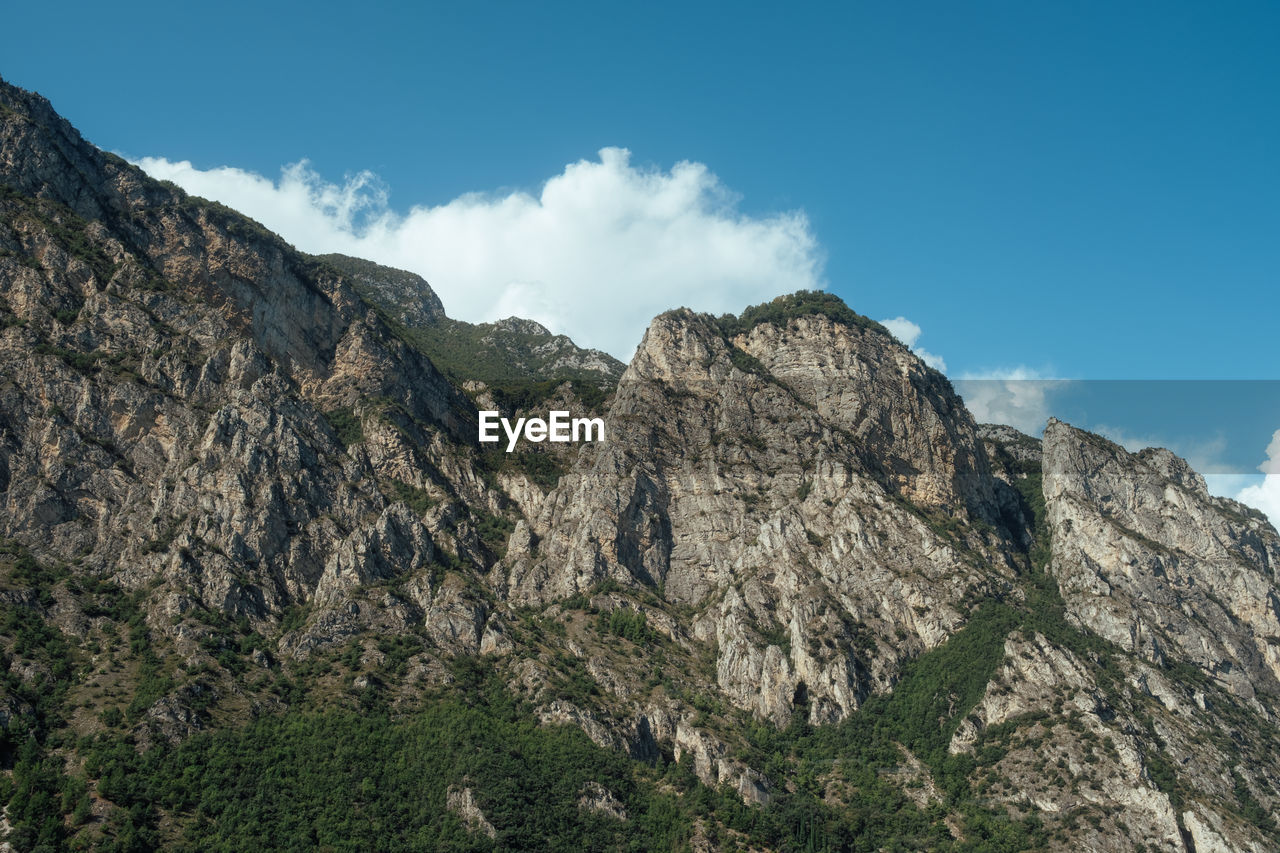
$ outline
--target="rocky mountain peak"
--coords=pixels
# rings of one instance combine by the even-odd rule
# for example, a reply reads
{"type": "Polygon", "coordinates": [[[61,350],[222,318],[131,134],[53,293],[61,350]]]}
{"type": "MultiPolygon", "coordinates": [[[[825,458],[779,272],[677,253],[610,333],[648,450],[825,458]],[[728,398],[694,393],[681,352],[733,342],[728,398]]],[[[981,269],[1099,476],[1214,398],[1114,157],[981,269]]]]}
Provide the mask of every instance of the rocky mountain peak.
{"type": "Polygon", "coordinates": [[[123,204],[122,194],[114,181],[93,180],[102,174],[128,169],[124,162],[100,151],[83,140],[78,131],[54,111],[50,103],[43,97],[0,80],[0,167],[10,188],[27,196],[57,202],[66,206],[85,219],[103,219],[109,211],[118,210],[123,204]]]}
{"type": "Polygon", "coordinates": [[[914,357],[884,334],[805,315],[777,325],[765,321],[730,338],[724,321],[683,309],[658,316],[649,327],[606,414],[607,443],[582,456],[527,524],[518,525],[508,557],[510,595],[518,601],[550,601],[587,592],[604,582],[642,589],[659,588],[666,599],[697,610],[692,635],[720,648],[717,679],[736,705],[779,723],[791,717],[796,689],[803,683],[808,716],[815,721],[839,720],[894,677],[903,650],[931,646],[962,619],[960,600],[1014,568],[1015,558],[1000,542],[981,539],[962,518],[952,522],[965,548],[979,548],[1000,567],[994,577],[982,578],[966,567],[943,525],[947,516],[898,492],[901,483],[887,477],[876,455],[918,440],[937,483],[963,482],[950,467],[961,454],[936,452],[956,436],[967,437],[966,453],[983,459],[970,422],[955,398],[924,401],[935,388],[914,357]],[[891,363],[897,394],[877,401],[876,373],[891,363]],[[877,654],[866,656],[855,649],[855,621],[876,637],[877,654]],[[915,425],[913,411],[937,411],[936,421],[915,425]],[[814,400],[824,383],[837,383],[837,392],[814,400]],[[821,355],[843,347],[847,354],[828,364],[821,355]],[[841,406],[840,399],[857,400],[856,412],[841,406]],[[790,382],[808,382],[810,397],[790,382]]]}
{"type": "Polygon", "coordinates": [[[414,273],[384,266],[367,260],[335,253],[317,256],[348,276],[354,286],[378,300],[379,304],[386,306],[400,323],[409,328],[428,326],[444,319],[446,315],[443,303],[424,278],[414,273]]]}
{"type": "Polygon", "coordinates": [[[857,326],[820,314],[789,318],[785,323],[761,322],[732,340],[831,422],[845,429],[903,496],[925,507],[966,510],[973,517],[995,521],[998,517],[988,461],[971,416],[944,376],[927,365],[900,343],[874,326],[857,326]]]}
{"type": "Polygon", "coordinates": [[[495,330],[525,335],[542,336],[548,337],[552,336],[551,331],[541,324],[533,320],[514,317],[508,317],[494,322],[492,325],[495,330]]]}
{"type": "Polygon", "coordinates": [[[1280,563],[1280,537],[1262,515],[1236,502],[1208,495],[1203,478],[1168,450],[1148,450],[1135,454],[1105,439],[1053,419],[1044,435],[1044,490],[1052,539],[1053,567],[1070,614],[1082,624],[1121,647],[1160,662],[1170,656],[1194,662],[1239,695],[1251,698],[1257,690],[1280,696],[1280,595],[1275,576],[1280,563]]]}
{"type": "Polygon", "coordinates": [[[429,356],[435,365],[459,383],[478,382],[508,387],[574,381],[587,382],[599,389],[612,389],[625,366],[603,351],[580,348],[566,335],[554,335],[537,321],[511,317],[492,323],[470,323],[448,317],[437,295],[424,279],[414,273],[339,254],[320,255],[321,260],[347,278],[360,295],[384,313],[416,347],[429,356]]]}
{"type": "Polygon", "coordinates": [[[728,356],[730,351],[713,318],[684,309],[680,309],[659,315],[650,323],[621,381],[623,385],[643,381],[687,383],[712,380],[712,369],[718,364],[722,372],[729,367],[728,356]]]}
{"type": "Polygon", "coordinates": [[[647,380],[678,384],[724,382],[733,370],[762,377],[823,420],[828,429],[839,430],[859,452],[864,469],[919,506],[1000,524],[1012,501],[993,480],[986,454],[971,417],[945,377],[931,368],[879,326],[851,312],[837,299],[801,293],[747,310],[742,316],[717,319],[682,309],[659,316],[650,326],[621,384],[647,380]]]}

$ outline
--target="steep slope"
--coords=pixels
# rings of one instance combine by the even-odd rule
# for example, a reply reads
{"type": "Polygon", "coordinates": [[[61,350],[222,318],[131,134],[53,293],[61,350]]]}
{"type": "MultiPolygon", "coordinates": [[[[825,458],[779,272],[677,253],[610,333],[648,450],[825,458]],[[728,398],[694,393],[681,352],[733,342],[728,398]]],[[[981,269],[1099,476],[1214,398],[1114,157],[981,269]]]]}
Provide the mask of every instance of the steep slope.
{"type": "Polygon", "coordinates": [[[787,323],[756,321],[749,310],[734,326],[731,342],[759,361],[763,368],[835,427],[845,430],[861,451],[865,467],[882,472],[890,488],[918,506],[996,523],[1000,520],[999,506],[984,451],[976,438],[974,423],[945,378],[897,343],[883,330],[834,314],[810,313],[787,323]]]}
{"type": "MultiPolygon", "coordinates": [[[[136,169],[89,146],[39,98],[6,86],[0,89],[0,275],[4,282],[0,429],[1,535],[21,542],[37,559],[148,594],[147,623],[187,661],[205,659],[213,622],[243,620],[252,630],[273,631],[285,613],[307,608],[277,652],[294,655],[369,628],[395,631],[422,620],[442,641],[477,649],[488,605],[464,583],[446,578],[444,567],[488,568],[501,544],[506,496],[490,486],[489,462],[472,449],[475,408],[412,343],[398,336],[336,270],[299,253],[238,214],[149,180],[136,169]],[[359,586],[393,577],[409,584],[399,608],[363,609],[345,601],[359,586]]],[[[58,615],[63,628],[79,630],[93,622],[69,599],[58,615]]]]}
{"type": "Polygon", "coordinates": [[[1006,638],[999,664],[981,698],[953,736],[948,750],[990,765],[987,772],[973,775],[984,798],[1038,814],[1058,839],[1077,849],[1270,850],[1280,841],[1275,816],[1280,800],[1280,778],[1272,759],[1280,743],[1274,700],[1254,694],[1268,685],[1269,673],[1256,669],[1242,676],[1212,657],[1215,651],[1266,647],[1271,638],[1268,622],[1227,615],[1212,586],[1224,566],[1239,586],[1227,595],[1246,615],[1274,600],[1276,586],[1264,570],[1277,542],[1276,532],[1244,506],[1207,495],[1202,481],[1183,460],[1162,449],[1132,454],[1099,437],[1051,420],[1041,444],[1007,429],[982,430],[1003,475],[1019,476],[1032,494],[1044,478],[1028,618],[1006,638]],[[1204,641],[1200,647],[1176,641],[1187,633],[1204,641]],[[1208,621],[1223,633],[1214,640],[1204,630],[1208,621]],[[1134,642],[1155,635],[1159,644],[1134,642]]]}
{"type": "Polygon", "coordinates": [[[1168,655],[1201,667],[1232,692],[1247,699],[1259,692],[1280,696],[1280,596],[1275,575],[1280,562],[1280,542],[1262,514],[1236,502],[1210,496],[1201,476],[1167,450],[1147,450],[1137,455],[1055,420],[1046,429],[1044,483],[1054,556],[1052,571],[1059,581],[1071,618],[1119,646],[1158,663],[1168,655]]]}
{"type": "MultiPolygon", "coordinates": [[[[654,320],[620,384],[607,416],[609,443],[585,452],[527,525],[517,525],[510,554],[510,595],[517,601],[546,602],[580,593],[603,581],[658,590],[666,602],[689,609],[693,637],[718,649],[716,680],[733,703],[783,725],[801,695],[813,723],[839,720],[857,708],[868,693],[890,687],[903,660],[936,645],[964,622],[970,602],[1007,588],[1016,570],[1016,557],[991,531],[914,504],[901,492],[927,477],[946,484],[958,479],[950,460],[962,452],[984,459],[966,420],[949,419],[946,428],[913,420],[920,409],[959,408],[944,382],[883,332],[859,330],[815,314],[754,328],[754,341],[790,336],[768,350],[774,359],[810,364],[826,353],[842,351],[870,365],[863,376],[838,363],[815,369],[806,382],[831,393],[820,406],[730,342],[712,318],[677,311],[654,320]],[[917,448],[934,448],[943,461],[922,458],[912,481],[898,482],[870,459],[886,459],[891,468],[917,448]],[[842,390],[874,400],[870,411],[823,410],[842,390]],[[923,378],[919,385],[904,381],[897,396],[879,395],[875,383],[907,371],[923,378]],[[876,361],[888,350],[894,354],[888,366],[876,361]]],[[[997,516],[988,476],[985,495],[974,495],[974,509],[997,516]]]]}

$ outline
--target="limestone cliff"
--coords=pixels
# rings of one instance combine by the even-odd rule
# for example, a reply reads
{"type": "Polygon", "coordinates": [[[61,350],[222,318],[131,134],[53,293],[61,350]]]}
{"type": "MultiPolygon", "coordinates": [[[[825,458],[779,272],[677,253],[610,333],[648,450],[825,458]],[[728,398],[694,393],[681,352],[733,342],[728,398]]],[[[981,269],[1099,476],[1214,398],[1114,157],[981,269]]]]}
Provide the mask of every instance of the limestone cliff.
{"type": "Polygon", "coordinates": [[[1249,700],[1258,692],[1280,695],[1280,595],[1275,574],[1280,563],[1280,539],[1262,514],[1229,499],[1210,497],[1202,477],[1166,449],[1132,454],[1105,440],[1053,420],[1044,437],[1044,486],[1054,557],[1052,567],[1072,619],[1121,647],[1158,663],[1168,657],[1196,664],[1237,695],[1249,700]]]}
{"type": "MultiPolygon", "coordinates": [[[[0,119],[0,276],[4,282],[0,344],[0,470],[4,470],[0,535],[22,541],[39,559],[70,564],[133,589],[154,589],[153,624],[211,613],[256,624],[275,623],[287,607],[311,602],[336,606],[341,589],[395,575],[422,573],[441,547],[482,568],[494,558],[475,530],[506,498],[488,489],[468,442],[475,418],[470,402],[418,350],[398,336],[336,270],[297,252],[243,216],[150,180],[135,168],[88,145],[39,98],[4,86],[0,119]],[[365,558],[370,543],[389,539],[376,566],[365,558]],[[392,508],[408,495],[418,511],[392,508]]],[[[178,632],[188,652],[205,631],[198,625],[178,632]]]]}
{"type": "Polygon", "coordinates": [[[752,330],[755,342],[786,336],[769,354],[788,368],[782,377],[743,355],[710,318],[681,311],[654,320],[621,382],[606,417],[609,442],[585,452],[534,517],[517,525],[508,558],[510,594],[515,601],[546,602],[583,592],[604,581],[657,590],[668,603],[691,609],[691,634],[717,649],[716,681],[734,704],[784,725],[799,694],[805,696],[813,722],[835,722],[856,709],[867,694],[890,687],[903,660],[939,643],[963,622],[969,601],[1008,588],[1017,560],[998,538],[935,511],[953,484],[971,485],[974,512],[996,515],[983,453],[967,415],[945,421],[916,418],[920,411],[963,410],[945,382],[883,333],[858,331],[816,315],[752,330]],[[843,349],[848,362],[866,359],[861,375],[838,364],[815,368],[801,380],[806,387],[830,392],[818,403],[788,380],[800,380],[800,367],[843,349]],[[901,480],[886,476],[880,458],[914,474],[901,480]],[[960,456],[977,470],[960,476],[950,461],[960,456]],[[915,504],[908,496],[932,495],[933,506],[915,504]],[[894,395],[880,394],[880,382],[895,385],[894,395]],[[972,554],[984,554],[982,570],[972,554]]]}

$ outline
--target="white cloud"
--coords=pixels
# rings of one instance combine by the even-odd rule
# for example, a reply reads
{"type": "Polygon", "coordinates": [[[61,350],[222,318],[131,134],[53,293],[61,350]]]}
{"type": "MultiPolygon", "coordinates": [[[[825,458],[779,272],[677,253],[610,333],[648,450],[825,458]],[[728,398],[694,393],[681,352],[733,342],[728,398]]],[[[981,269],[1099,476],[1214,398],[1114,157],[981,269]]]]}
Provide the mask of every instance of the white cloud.
{"type": "Polygon", "coordinates": [[[822,288],[822,254],[804,212],[792,211],[759,218],[739,213],[735,198],[703,164],[682,161],[668,171],[635,167],[626,148],[604,148],[597,159],[571,163],[534,193],[468,194],[438,206],[416,206],[403,216],[389,207],[387,190],[373,173],[362,172],[333,185],[302,161],[283,169],[279,182],[236,168],[197,169],[189,162],[146,157],[136,162],[153,177],[174,181],[190,193],[222,202],[253,217],[306,252],[339,252],[414,271],[431,282],[451,316],[478,322],[514,315],[534,319],[584,345],[603,349],[627,360],[652,316],[679,305],[716,313],[735,311],[789,291],[822,288]]]}
{"type": "Polygon", "coordinates": [[[1258,466],[1259,471],[1268,476],[1280,476],[1280,429],[1273,433],[1272,439],[1267,448],[1268,459],[1258,466]]]}
{"type": "Polygon", "coordinates": [[[919,325],[899,315],[899,317],[879,321],[884,326],[907,347],[913,347],[920,336],[922,331],[919,325]]]}
{"type": "Polygon", "coordinates": [[[998,423],[1012,426],[1026,433],[1037,436],[1041,434],[1050,414],[1049,393],[1070,381],[1043,377],[1038,370],[1020,366],[1015,368],[963,375],[953,384],[978,423],[998,423]]]}
{"type": "Polygon", "coordinates": [[[1275,527],[1280,528],[1280,430],[1276,430],[1267,449],[1267,460],[1257,467],[1265,476],[1262,482],[1244,488],[1236,495],[1236,499],[1265,512],[1275,527]]]}
{"type": "Polygon", "coordinates": [[[944,358],[915,345],[922,333],[922,327],[902,316],[880,321],[889,331],[931,367],[941,372],[946,372],[946,364],[944,358]]]}

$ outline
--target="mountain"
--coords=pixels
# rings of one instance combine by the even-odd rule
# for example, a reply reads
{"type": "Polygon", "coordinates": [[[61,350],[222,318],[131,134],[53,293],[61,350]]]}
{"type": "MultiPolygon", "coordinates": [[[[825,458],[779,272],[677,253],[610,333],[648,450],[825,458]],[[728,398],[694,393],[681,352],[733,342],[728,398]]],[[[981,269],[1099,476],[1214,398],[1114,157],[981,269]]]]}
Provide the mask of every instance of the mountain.
{"type": "Polygon", "coordinates": [[[159,182],[89,144],[39,96],[0,83],[0,800],[12,849],[284,849],[1271,850],[1280,846],[1277,693],[1280,688],[1280,536],[1258,512],[1209,495],[1200,476],[1167,450],[1135,454],[1055,420],[1040,439],[974,421],[950,383],[880,327],[825,293],[799,293],[719,318],[680,309],[655,317],[626,369],[522,319],[475,326],[453,321],[421,278],[351,258],[306,256],[242,215],[159,182]],[[560,407],[601,416],[606,440],[505,451],[476,441],[478,407],[525,415],[560,407]]]}
{"type": "Polygon", "coordinates": [[[509,389],[528,383],[557,383],[569,380],[608,388],[615,385],[625,366],[603,351],[579,348],[565,335],[554,335],[538,322],[513,317],[491,323],[473,324],[447,317],[442,304],[425,280],[414,274],[339,254],[319,255],[320,260],[340,271],[364,298],[383,309],[436,365],[460,382],[477,381],[509,389]]]}

